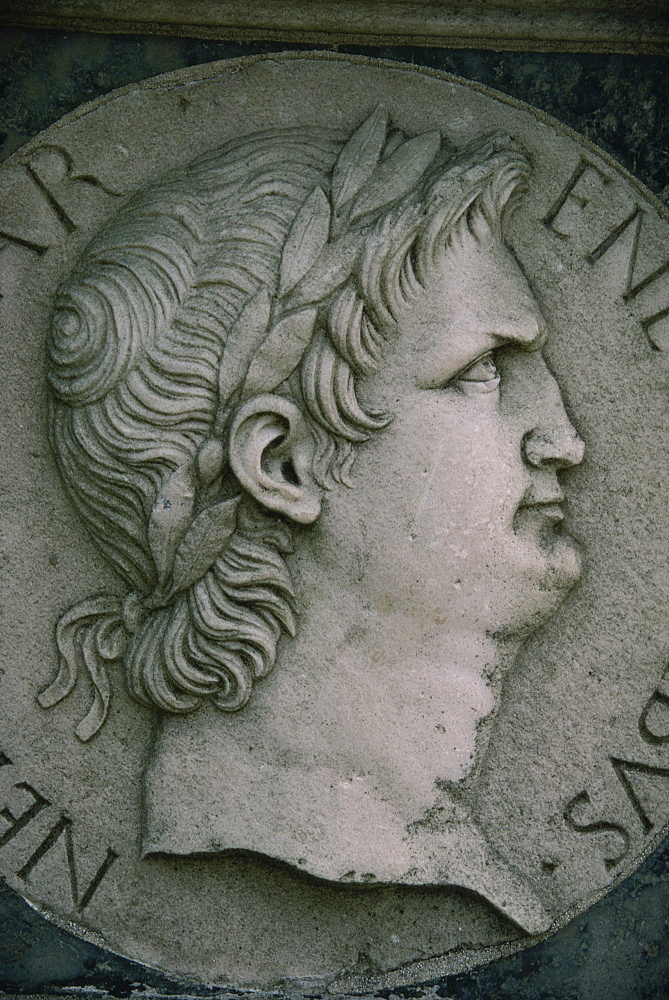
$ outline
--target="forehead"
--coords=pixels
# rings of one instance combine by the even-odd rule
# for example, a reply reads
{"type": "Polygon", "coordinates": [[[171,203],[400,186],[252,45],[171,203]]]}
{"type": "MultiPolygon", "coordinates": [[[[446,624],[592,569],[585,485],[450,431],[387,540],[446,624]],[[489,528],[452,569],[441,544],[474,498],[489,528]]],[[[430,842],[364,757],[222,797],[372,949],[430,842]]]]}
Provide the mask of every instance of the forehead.
{"type": "Polygon", "coordinates": [[[545,340],[546,323],[534,294],[514,255],[499,239],[483,246],[471,238],[445,251],[441,264],[429,283],[398,317],[398,353],[404,356],[403,363],[422,381],[447,380],[485,353],[507,343],[515,343],[529,350],[540,348],[545,340]]]}

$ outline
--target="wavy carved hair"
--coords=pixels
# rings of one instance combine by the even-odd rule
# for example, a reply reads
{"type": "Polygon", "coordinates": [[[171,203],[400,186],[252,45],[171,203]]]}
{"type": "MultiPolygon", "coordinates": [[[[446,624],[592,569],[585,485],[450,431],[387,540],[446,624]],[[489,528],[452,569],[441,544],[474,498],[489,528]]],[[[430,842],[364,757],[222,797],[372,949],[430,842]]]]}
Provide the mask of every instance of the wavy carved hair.
{"type": "MultiPolygon", "coordinates": [[[[244,496],[231,538],[203,575],[164,606],[150,608],[158,578],[147,525],[163,484],[209,440],[220,409],[219,372],[227,338],[245,304],[262,288],[276,297],[283,249],[297,213],[315,187],[330,192],[334,165],[349,135],[316,127],[259,132],[231,143],[175,171],[133,197],[88,247],[72,276],[58,289],[48,343],[52,446],[65,487],[96,543],[136,597],[128,613],[128,599],[97,598],[65,613],[57,629],[62,675],[42,694],[42,705],[52,705],[72,689],[78,662],[93,680],[95,704],[77,731],[83,740],[94,734],[106,717],[109,695],[103,661],[122,661],[128,691],[141,702],[167,712],[191,712],[207,697],[221,710],[236,711],[248,701],[255,681],[271,671],[281,634],[294,634],[298,609],[285,556],[291,550],[291,526],[244,496]]],[[[429,284],[450,241],[465,231],[479,241],[501,236],[502,215],[528,176],[528,163],[508,139],[493,136],[458,152],[438,140],[435,155],[407,192],[363,221],[355,267],[315,304],[318,311],[313,336],[295,372],[275,390],[297,402],[306,412],[318,446],[314,472],[325,486],[345,481],[358,444],[386,425],[388,417],[364,411],[356,396],[356,383],[381,365],[385,343],[393,337],[396,312],[429,284]]],[[[229,472],[208,487],[220,496],[241,492],[229,472]]],[[[404,138],[391,131],[382,156],[389,156],[404,138]]]]}

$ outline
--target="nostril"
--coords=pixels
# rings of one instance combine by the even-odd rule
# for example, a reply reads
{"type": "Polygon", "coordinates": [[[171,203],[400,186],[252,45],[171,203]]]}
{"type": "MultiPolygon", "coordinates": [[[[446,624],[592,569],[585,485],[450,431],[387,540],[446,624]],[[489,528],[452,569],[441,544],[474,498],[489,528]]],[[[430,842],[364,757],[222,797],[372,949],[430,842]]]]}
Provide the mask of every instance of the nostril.
{"type": "Polygon", "coordinates": [[[585,452],[585,444],[581,437],[575,431],[571,441],[571,450],[568,459],[568,465],[579,465],[583,460],[585,452]]]}
{"type": "Polygon", "coordinates": [[[522,450],[526,461],[535,468],[565,468],[577,465],[583,460],[585,444],[576,432],[568,433],[563,432],[553,435],[535,429],[524,436],[522,443],[522,450]]]}
{"type": "Polygon", "coordinates": [[[551,460],[557,457],[553,443],[549,437],[535,429],[525,434],[521,445],[523,454],[527,462],[534,467],[541,467],[546,465],[551,460]]]}

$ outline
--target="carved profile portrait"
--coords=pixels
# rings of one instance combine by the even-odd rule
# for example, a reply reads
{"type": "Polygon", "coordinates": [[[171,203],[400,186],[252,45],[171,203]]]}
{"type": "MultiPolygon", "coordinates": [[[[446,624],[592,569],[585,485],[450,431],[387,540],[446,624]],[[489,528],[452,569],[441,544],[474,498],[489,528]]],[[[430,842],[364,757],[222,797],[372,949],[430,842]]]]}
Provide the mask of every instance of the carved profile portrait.
{"type": "Polygon", "coordinates": [[[158,720],[143,788],[143,851],[181,855],[244,851],[275,858],[322,880],[460,886],[478,893],[531,933],[547,928],[549,918],[526,880],[495,853],[457,792],[482,757],[506,673],[523,643],[555,610],[580,576],[579,548],[563,528],[561,472],[581,462],[584,449],[541,352],[551,327],[506,237],[507,218],[523,194],[532,169],[521,149],[505,135],[488,135],[457,149],[435,131],[407,137],[377,108],[355,131],[278,127],[238,139],[164,176],[132,197],[93,241],[57,294],[48,344],[51,442],[62,479],[84,525],[122,581],[117,594],[94,595],[65,611],[55,628],[61,667],[40,699],[45,708],[65,698],[83,671],[93,685],[94,703],[75,731],[86,742],[104,725],[110,701],[110,671],[158,720]]]}

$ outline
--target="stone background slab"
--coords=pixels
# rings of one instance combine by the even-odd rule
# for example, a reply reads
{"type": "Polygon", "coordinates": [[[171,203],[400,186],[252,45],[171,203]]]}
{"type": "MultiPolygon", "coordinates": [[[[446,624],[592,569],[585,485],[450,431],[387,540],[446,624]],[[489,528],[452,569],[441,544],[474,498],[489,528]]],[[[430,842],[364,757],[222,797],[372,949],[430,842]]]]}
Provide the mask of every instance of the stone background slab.
{"type": "MultiPolygon", "coordinates": [[[[640,178],[665,204],[669,204],[669,61],[666,56],[549,52],[497,52],[486,50],[387,46],[383,47],[337,46],[339,50],[421,64],[476,80],[544,110],[601,146],[640,178]]],[[[632,876],[589,911],[547,941],[510,958],[421,987],[381,990],[376,996],[438,997],[444,1000],[662,1000],[669,997],[669,845],[669,840],[632,876]]],[[[115,88],[152,75],[211,60],[283,49],[315,48],[307,44],[278,44],[274,41],[226,42],[178,37],[104,34],[12,28],[4,30],[0,43],[0,156],[6,157],[31,136],[83,102],[115,88]]],[[[50,925],[9,889],[0,885],[0,985],[5,995],[72,996],[87,988],[92,996],[184,995],[189,987],[109,954],[50,925]]],[[[222,996],[221,991],[202,988],[189,996],[222,996]]]]}
{"type": "Polygon", "coordinates": [[[0,18],[8,23],[29,27],[52,27],[91,31],[166,34],[241,41],[263,40],[335,44],[396,45],[410,44],[492,48],[499,51],[509,50],[665,53],[669,37],[669,11],[664,0],[446,0],[255,0],[252,4],[228,0],[120,0],[5,0],[0,18]]]}

